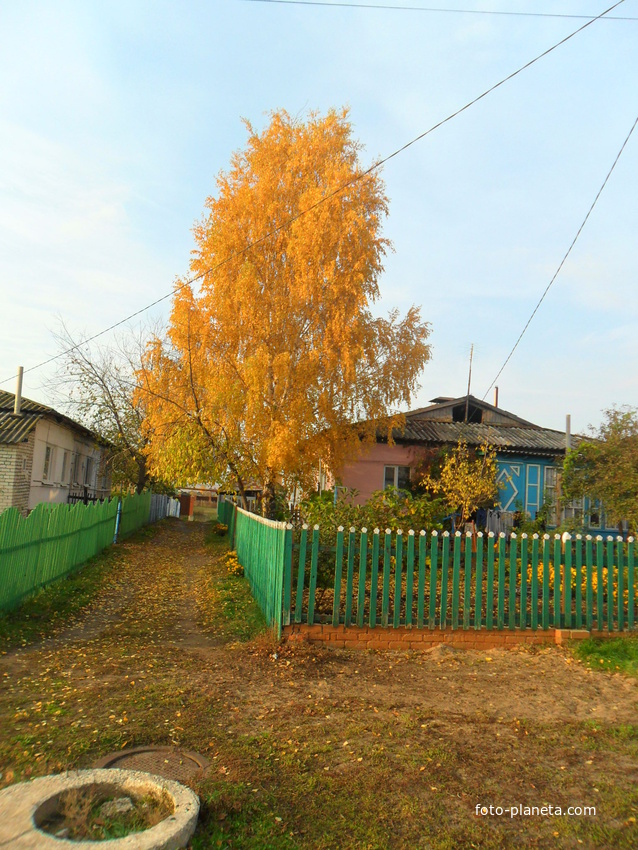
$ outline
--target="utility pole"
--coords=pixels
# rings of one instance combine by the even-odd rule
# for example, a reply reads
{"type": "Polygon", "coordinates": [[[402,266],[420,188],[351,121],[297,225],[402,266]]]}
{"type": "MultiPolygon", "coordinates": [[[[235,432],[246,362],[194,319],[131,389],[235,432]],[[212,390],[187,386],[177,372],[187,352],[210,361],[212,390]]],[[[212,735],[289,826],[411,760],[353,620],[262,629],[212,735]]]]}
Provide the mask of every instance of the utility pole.
{"type": "Polygon", "coordinates": [[[469,369],[467,391],[466,397],[465,414],[464,421],[466,424],[468,420],[469,408],[469,400],[471,381],[472,364],[473,354],[473,342],[471,346],[469,365],[469,369]]]}

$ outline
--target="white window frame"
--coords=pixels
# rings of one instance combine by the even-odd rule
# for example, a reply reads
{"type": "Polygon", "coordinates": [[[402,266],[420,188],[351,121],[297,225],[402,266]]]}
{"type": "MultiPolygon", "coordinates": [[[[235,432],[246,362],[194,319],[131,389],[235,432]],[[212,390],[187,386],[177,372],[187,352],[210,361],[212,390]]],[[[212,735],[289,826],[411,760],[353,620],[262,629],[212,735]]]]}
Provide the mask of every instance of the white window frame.
{"type": "Polygon", "coordinates": [[[605,527],[603,524],[604,508],[602,502],[596,499],[588,498],[588,508],[586,513],[587,527],[596,530],[600,530],[605,527]],[[592,521],[592,514],[597,512],[598,518],[598,523],[594,524],[592,521]]]}
{"type": "Polygon", "coordinates": [[[68,450],[64,450],[63,452],[61,473],[60,474],[60,483],[63,484],[69,483],[66,481],[69,470],[69,454],[70,454],[68,450]]]}
{"type": "Polygon", "coordinates": [[[80,484],[79,476],[81,455],[78,450],[74,450],[73,455],[70,474],[70,485],[72,486],[80,484]]]}
{"type": "Polygon", "coordinates": [[[54,477],[53,475],[55,458],[55,447],[49,444],[45,444],[45,453],[42,471],[42,482],[52,482],[54,477]]]}
{"type": "Polygon", "coordinates": [[[528,514],[532,510],[537,513],[541,505],[541,495],[542,491],[541,487],[542,481],[541,468],[541,464],[527,464],[525,478],[525,510],[528,514]],[[536,469],[536,482],[530,482],[530,472],[536,469]],[[535,488],[536,492],[536,501],[530,501],[530,491],[535,488]]]}
{"type": "Polygon", "coordinates": [[[85,462],[84,477],[84,486],[91,488],[90,487],[92,486],[91,481],[93,477],[94,467],[94,458],[90,457],[87,457],[85,462]]]}
{"type": "Polygon", "coordinates": [[[563,512],[564,519],[579,519],[584,521],[585,517],[585,501],[584,497],[579,497],[568,502],[564,505],[563,512]]]}
{"type": "Polygon", "coordinates": [[[553,504],[551,517],[548,517],[550,526],[558,526],[558,511],[560,471],[558,467],[549,465],[544,467],[543,474],[543,485],[542,489],[543,499],[543,504],[545,504],[548,493],[551,498],[553,504]],[[553,480],[549,485],[547,481],[549,476],[553,480]]]}
{"type": "Polygon", "coordinates": [[[393,486],[398,489],[399,469],[408,469],[408,480],[411,480],[411,467],[402,464],[400,465],[384,465],[383,481],[383,485],[382,489],[386,489],[388,487],[393,486]],[[391,469],[393,470],[393,484],[386,483],[386,470],[391,469]]]}

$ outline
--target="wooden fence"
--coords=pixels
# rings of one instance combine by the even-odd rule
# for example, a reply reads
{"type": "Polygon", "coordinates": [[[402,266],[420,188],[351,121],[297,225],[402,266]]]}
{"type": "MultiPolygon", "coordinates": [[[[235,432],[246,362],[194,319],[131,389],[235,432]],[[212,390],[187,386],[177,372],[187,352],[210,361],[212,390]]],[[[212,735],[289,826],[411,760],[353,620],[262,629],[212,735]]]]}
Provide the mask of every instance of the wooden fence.
{"type": "Polygon", "coordinates": [[[36,590],[62,577],[113,543],[119,514],[119,536],[126,536],[148,522],[151,493],[145,493],[117,499],[88,504],[77,503],[73,505],[40,503],[25,519],[15,507],[0,513],[0,611],[13,609],[27,596],[36,590]]]}
{"type": "Polygon", "coordinates": [[[118,539],[127,537],[149,522],[152,495],[149,490],[140,494],[127,494],[121,498],[121,511],[118,525],[117,534],[118,539]]]}
{"type": "Polygon", "coordinates": [[[274,617],[281,599],[281,619],[276,625],[325,623],[373,628],[459,629],[488,630],[518,629],[545,630],[556,628],[619,631],[636,629],[636,593],[634,539],[595,536],[460,534],[392,531],[339,529],[328,544],[317,526],[293,531],[292,526],[280,525],[281,545],[251,552],[251,527],[263,520],[229,506],[223,507],[221,519],[232,529],[240,563],[246,568],[247,558],[251,558],[249,581],[257,583],[260,569],[272,577],[260,590],[262,610],[266,604],[265,595],[274,594],[267,602],[274,617]]]}
{"type": "Polygon", "coordinates": [[[618,631],[635,628],[636,592],[633,537],[625,544],[621,538],[548,535],[473,535],[402,532],[338,530],[334,546],[320,546],[318,527],[311,531],[304,526],[289,570],[294,584],[294,608],[285,606],[286,590],[284,585],[283,624],[320,622],[386,628],[540,629],[565,628],[618,631]],[[326,556],[335,562],[327,566],[326,556]]]}
{"type": "Polygon", "coordinates": [[[228,525],[230,538],[237,551],[238,560],[243,566],[245,575],[249,582],[253,596],[259,605],[269,625],[274,626],[280,635],[283,618],[282,614],[285,597],[283,590],[285,565],[290,563],[292,555],[292,527],[281,522],[273,522],[245,511],[228,502],[221,502],[218,507],[218,520],[228,525]]]}

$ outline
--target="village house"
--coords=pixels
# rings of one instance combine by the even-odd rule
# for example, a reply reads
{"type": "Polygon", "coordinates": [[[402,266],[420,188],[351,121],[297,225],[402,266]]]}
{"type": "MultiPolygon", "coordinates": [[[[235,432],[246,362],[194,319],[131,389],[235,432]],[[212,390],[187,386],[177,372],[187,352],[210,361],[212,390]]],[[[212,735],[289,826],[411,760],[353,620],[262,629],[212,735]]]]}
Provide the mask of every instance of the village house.
{"type": "MultiPolygon", "coordinates": [[[[499,481],[501,487],[499,501],[494,507],[502,516],[505,528],[510,528],[515,511],[525,512],[532,520],[547,499],[556,507],[560,500],[560,474],[567,447],[575,447],[582,438],[563,431],[544,428],[470,395],[457,398],[441,397],[433,399],[430,405],[405,414],[405,428],[393,434],[394,445],[381,436],[358,459],[344,468],[341,477],[341,484],[358,492],[357,501],[363,503],[376,491],[390,486],[405,487],[424,458],[433,449],[456,446],[460,440],[477,449],[486,444],[496,449],[499,481]]],[[[585,498],[551,513],[550,524],[555,526],[564,519],[582,518],[584,526],[593,533],[617,533],[617,528],[607,524],[600,506],[585,498]]]]}
{"type": "Polygon", "coordinates": [[[19,396],[0,390],[0,512],[13,506],[25,515],[39,503],[63,503],[107,498],[110,494],[110,474],[106,463],[108,450],[90,430],[50,407],[19,396]]]}

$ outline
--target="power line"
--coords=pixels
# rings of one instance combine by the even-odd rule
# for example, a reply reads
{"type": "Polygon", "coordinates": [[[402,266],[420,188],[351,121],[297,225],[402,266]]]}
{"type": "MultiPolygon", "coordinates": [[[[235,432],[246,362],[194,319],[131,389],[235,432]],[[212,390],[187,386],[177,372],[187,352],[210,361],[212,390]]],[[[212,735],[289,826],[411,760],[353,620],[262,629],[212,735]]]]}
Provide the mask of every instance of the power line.
{"type": "Polygon", "coordinates": [[[501,374],[514,353],[540,306],[563,267],[578,239],[595,206],[612,174],[638,122],[638,117],[637,117],[616,156],[613,163],[606,176],[569,247],[531,314],[528,319],[519,336],[500,369],[496,376],[488,388],[483,397],[485,399],[490,390],[496,383],[501,374]]]}
{"type": "MultiPolygon", "coordinates": [[[[133,319],[174,295],[182,289],[194,283],[257,246],[286,228],[324,203],[336,196],[415,144],[464,112],[494,91],[527,69],[622,4],[626,0],[618,0],[614,4],[594,18],[589,19],[586,23],[508,75],[457,110],[385,157],[375,162],[368,168],[306,208],[254,241],[233,252],[218,263],[181,283],[170,292],[86,339],[76,345],[24,370],[24,374],[37,370],[67,355],[82,345],[87,344],[133,319]]],[[[14,375],[1,381],[0,385],[12,380],[17,376],[14,375]]]]}
{"type": "MultiPolygon", "coordinates": [[[[597,16],[559,13],[527,12],[521,11],[476,10],[468,9],[394,5],[342,2],[325,2],[321,0],[244,0],[244,2],[255,2],[284,5],[316,6],[327,7],[373,9],[399,11],[460,14],[469,14],[487,16],[529,17],[547,18],[595,20],[597,16]]],[[[638,21],[638,17],[631,17],[609,16],[605,20],[638,21]]]]}

